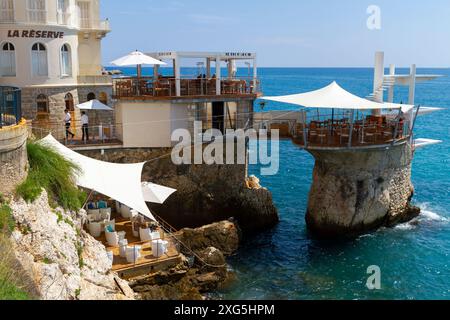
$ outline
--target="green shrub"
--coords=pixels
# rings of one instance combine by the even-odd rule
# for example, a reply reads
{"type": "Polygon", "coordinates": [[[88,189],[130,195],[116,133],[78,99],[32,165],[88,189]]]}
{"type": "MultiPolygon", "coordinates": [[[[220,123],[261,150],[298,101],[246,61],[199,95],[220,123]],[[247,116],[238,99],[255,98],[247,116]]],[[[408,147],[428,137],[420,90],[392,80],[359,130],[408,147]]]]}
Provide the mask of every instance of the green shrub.
{"type": "Polygon", "coordinates": [[[10,233],[14,229],[15,223],[12,216],[12,211],[10,207],[6,204],[4,203],[0,203],[0,232],[6,233],[10,233]]]}
{"type": "Polygon", "coordinates": [[[17,194],[23,198],[26,202],[31,202],[37,199],[41,193],[43,188],[48,192],[50,205],[61,205],[64,209],[75,210],[79,210],[82,206],[86,198],[86,194],[78,189],[74,181],[74,176],[81,169],[76,165],[68,160],[52,149],[35,142],[27,142],[28,159],[30,168],[27,179],[20,185],[16,189],[17,194]]]}

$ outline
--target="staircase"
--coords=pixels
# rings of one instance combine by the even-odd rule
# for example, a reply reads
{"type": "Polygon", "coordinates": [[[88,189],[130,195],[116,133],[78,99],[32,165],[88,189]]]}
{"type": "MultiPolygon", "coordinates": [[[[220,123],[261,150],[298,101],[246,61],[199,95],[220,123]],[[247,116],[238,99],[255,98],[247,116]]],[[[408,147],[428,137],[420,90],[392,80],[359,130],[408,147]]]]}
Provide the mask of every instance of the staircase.
{"type": "Polygon", "coordinates": [[[375,97],[382,92],[389,89],[395,85],[395,77],[385,76],[382,84],[376,91],[366,96],[366,99],[373,101],[374,101],[375,97]]]}

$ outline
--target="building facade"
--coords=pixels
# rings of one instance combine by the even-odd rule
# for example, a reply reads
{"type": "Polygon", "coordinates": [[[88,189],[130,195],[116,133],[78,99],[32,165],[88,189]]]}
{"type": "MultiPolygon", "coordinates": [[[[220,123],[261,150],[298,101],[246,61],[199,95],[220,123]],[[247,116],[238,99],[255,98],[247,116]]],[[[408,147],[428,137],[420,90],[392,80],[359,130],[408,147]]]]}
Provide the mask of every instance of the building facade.
{"type": "MultiPolygon", "coordinates": [[[[36,130],[50,131],[59,136],[63,135],[64,108],[72,112],[72,125],[74,130],[78,131],[80,115],[75,105],[95,98],[111,106],[112,82],[110,76],[102,74],[101,55],[101,41],[110,30],[108,20],[100,20],[99,0],[0,0],[0,85],[18,86],[22,91],[22,114],[28,120],[32,120],[33,126],[36,130]]],[[[112,119],[101,119],[98,121],[112,121],[112,119]]]]}

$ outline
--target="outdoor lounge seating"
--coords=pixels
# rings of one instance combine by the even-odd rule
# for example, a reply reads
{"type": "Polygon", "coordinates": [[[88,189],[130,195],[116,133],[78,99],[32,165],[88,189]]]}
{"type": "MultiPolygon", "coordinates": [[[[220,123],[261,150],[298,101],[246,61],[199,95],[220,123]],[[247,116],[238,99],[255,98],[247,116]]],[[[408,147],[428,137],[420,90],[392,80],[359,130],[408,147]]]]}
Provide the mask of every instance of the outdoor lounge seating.
{"type": "Polygon", "coordinates": [[[105,227],[105,237],[107,242],[109,246],[117,247],[119,242],[119,238],[118,233],[114,231],[110,231],[108,227],[105,227]]]}
{"type": "Polygon", "coordinates": [[[102,223],[100,222],[89,222],[88,227],[89,233],[94,237],[98,237],[101,235],[102,231],[102,223]]]}
{"type": "Polygon", "coordinates": [[[160,257],[164,255],[167,251],[168,242],[163,240],[153,240],[152,243],[152,255],[155,257],[160,257]]]}
{"type": "Polygon", "coordinates": [[[141,246],[134,246],[132,247],[127,247],[126,252],[126,259],[128,263],[136,263],[137,261],[141,256],[140,249],[141,251],[141,246]]]}

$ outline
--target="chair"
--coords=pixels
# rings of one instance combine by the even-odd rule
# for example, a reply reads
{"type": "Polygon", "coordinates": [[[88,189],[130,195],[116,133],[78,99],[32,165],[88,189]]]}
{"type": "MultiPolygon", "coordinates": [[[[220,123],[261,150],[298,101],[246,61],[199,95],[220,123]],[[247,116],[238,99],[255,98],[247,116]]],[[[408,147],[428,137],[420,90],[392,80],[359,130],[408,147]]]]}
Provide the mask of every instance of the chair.
{"type": "Polygon", "coordinates": [[[151,236],[151,230],[149,228],[143,229],[144,228],[139,228],[139,234],[140,240],[144,242],[153,240],[151,236]]]}
{"type": "Polygon", "coordinates": [[[115,201],[115,208],[117,213],[120,213],[121,211],[121,203],[119,201],[115,201]]]}
{"type": "Polygon", "coordinates": [[[100,200],[102,201],[98,201],[97,206],[98,209],[104,209],[108,208],[108,205],[106,201],[100,200]]]}
{"type": "Polygon", "coordinates": [[[120,210],[122,217],[128,219],[126,218],[130,218],[132,217],[131,210],[128,206],[122,204],[120,210]]]}
{"type": "Polygon", "coordinates": [[[108,228],[105,227],[105,234],[106,240],[109,246],[117,247],[118,245],[119,240],[118,233],[114,231],[112,232],[109,231],[108,228]]]}
{"type": "Polygon", "coordinates": [[[111,208],[101,208],[103,209],[99,209],[99,213],[102,219],[109,220],[111,219],[111,208]]]}
{"type": "Polygon", "coordinates": [[[100,237],[102,230],[102,223],[100,222],[89,222],[88,226],[89,232],[94,238],[100,237]]]}
{"type": "Polygon", "coordinates": [[[152,243],[152,255],[157,258],[158,258],[164,255],[167,251],[168,246],[168,242],[163,240],[153,240],[152,243]]]}
{"type": "Polygon", "coordinates": [[[87,216],[89,221],[95,221],[100,219],[101,218],[100,214],[100,210],[98,209],[88,209],[87,212],[87,216]]]}
{"type": "Polygon", "coordinates": [[[127,247],[126,252],[126,259],[128,263],[136,263],[139,258],[141,257],[140,250],[141,250],[141,246],[135,246],[133,247],[127,247]]]}
{"type": "Polygon", "coordinates": [[[115,231],[115,219],[111,220],[106,220],[104,223],[104,227],[107,228],[109,226],[111,226],[112,230],[115,231]]]}
{"type": "Polygon", "coordinates": [[[88,210],[91,209],[97,209],[96,204],[93,202],[88,202],[87,204],[87,208],[88,210]]]}
{"type": "Polygon", "coordinates": [[[126,239],[121,239],[123,240],[119,240],[119,253],[120,257],[125,258],[126,258],[126,252],[128,245],[128,240],[126,239]]]}

